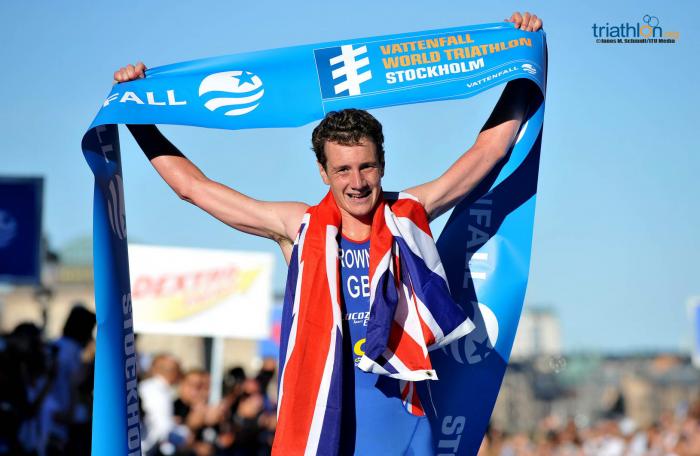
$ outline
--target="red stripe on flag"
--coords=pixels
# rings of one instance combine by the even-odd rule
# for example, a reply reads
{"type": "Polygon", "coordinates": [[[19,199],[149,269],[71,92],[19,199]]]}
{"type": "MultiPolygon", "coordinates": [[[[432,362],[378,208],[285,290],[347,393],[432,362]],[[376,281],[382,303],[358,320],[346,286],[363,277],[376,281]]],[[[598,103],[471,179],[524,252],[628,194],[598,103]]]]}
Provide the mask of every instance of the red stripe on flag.
{"type": "MultiPolygon", "coordinates": [[[[331,336],[330,331],[334,326],[327,281],[314,281],[314,277],[326,277],[325,255],[318,255],[315,261],[304,261],[301,285],[300,305],[298,318],[295,347],[284,369],[284,394],[280,406],[278,426],[276,430],[272,454],[281,455],[304,454],[327,357],[330,349],[331,336]],[[320,256],[325,261],[317,261],[320,256]]],[[[310,227],[306,235],[303,257],[315,247],[322,247],[325,251],[325,232],[325,224],[321,223],[310,227]]]]}
{"type": "Polygon", "coordinates": [[[423,348],[395,321],[393,320],[388,343],[388,347],[408,369],[412,371],[419,370],[431,370],[432,368],[429,357],[424,355],[423,348]]]}
{"type": "Polygon", "coordinates": [[[404,405],[408,412],[416,416],[425,416],[425,413],[416,390],[414,382],[406,381],[401,393],[404,405]]]}
{"type": "Polygon", "coordinates": [[[373,219],[371,232],[370,259],[369,272],[370,283],[375,275],[379,264],[382,259],[391,249],[393,242],[393,236],[386,226],[385,215],[385,202],[382,201],[377,207],[373,219]]]}

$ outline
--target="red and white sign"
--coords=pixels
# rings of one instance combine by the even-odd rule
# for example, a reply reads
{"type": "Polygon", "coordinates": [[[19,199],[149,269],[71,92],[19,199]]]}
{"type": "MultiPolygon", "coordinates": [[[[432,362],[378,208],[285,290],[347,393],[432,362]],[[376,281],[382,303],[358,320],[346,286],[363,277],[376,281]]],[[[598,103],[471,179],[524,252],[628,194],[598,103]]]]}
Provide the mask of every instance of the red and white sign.
{"type": "Polygon", "coordinates": [[[273,259],[271,254],[219,250],[129,245],[129,261],[135,332],[259,339],[269,338],[270,333],[270,311],[272,299],[271,282],[273,259]]]}

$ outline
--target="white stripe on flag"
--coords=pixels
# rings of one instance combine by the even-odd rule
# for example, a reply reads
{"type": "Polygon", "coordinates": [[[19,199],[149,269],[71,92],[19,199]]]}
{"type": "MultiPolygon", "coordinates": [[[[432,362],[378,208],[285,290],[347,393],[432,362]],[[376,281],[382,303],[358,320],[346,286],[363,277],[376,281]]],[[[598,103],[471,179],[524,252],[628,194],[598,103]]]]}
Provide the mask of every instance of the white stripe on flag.
{"type": "Polygon", "coordinates": [[[475,329],[475,325],[471,319],[468,318],[450,333],[438,342],[430,347],[429,346],[429,351],[432,351],[438,348],[446,346],[458,339],[469,334],[475,329]]]}
{"type": "Polygon", "coordinates": [[[387,349],[382,356],[387,360],[387,364],[391,364],[398,373],[396,374],[389,374],[389,377],[410,381],[438,380],[438,377],[434,369],[426,370],[428,369],[410,370],[391,350],[387,349]]]}
{"type": "Polygon", "coordinates": [[[397,217],[391,213],[392,224],[387,219],[387,225],[395,237],[402,237],[414,255],[422,258],[427,267],[434,273],[440,276],[447,282],[446,275],[438,253],[434,239],[414,224],[412,220],[406,217],[397,217]]]}

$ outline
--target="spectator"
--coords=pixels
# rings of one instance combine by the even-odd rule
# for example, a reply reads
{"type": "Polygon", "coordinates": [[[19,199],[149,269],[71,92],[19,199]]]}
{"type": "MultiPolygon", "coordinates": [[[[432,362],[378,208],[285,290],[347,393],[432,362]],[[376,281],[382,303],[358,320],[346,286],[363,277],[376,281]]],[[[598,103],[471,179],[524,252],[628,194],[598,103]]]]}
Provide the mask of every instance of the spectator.
{"type": "Polygon", "coordinates": [[[42,410],[43,417],[48,423],[48,440],[46,444],[46,456],[65,455],[77,456],[90,453],[79,453],[79,450],[68,444],[77,441],[78,437],[75,433],[78,429],[82,429],[89,420],[90,410],[85,410],[86,404],[79,401],[79,388],[90,375],[89,368],[82,362],[82,355],[83,351],[91,340],[96,321],[95,314],[79,304],[72,308],[63,328],[63,336],[54,342],[53,346],[56,352],[56,379],[53,383],[42,410]]]}
{"type": "Polygon", "coordinates": [[[274,418],[274,411],[266,411],[265,404],[265,397],[261,391],[259,382],[254,379],[245,379],[240,387],[240,395],[236,398],[231,407],[227,419],[222,427],[222,447],[219,454],[227,456],[258,456],[269,455],[271,450],[271,438],[274,434],[276,422],[274,418]]]}
{"type": "Polygon", "coordinates": [[[524,434],[517,434],[511,437],[503,436],[491,428],[485,438],[478,455],[483,456],[539,456],[543,455],[562,456],[696,456],[700,455],[700,399],[688,407],[687,412],[662,415],[659,420],[645,429],[641,428],[628,417],[620,416],[614,420],[604,418],[587,427],[580,428],[571,420],[565,424],[553,426],[554,421],[549,417],[542,420],[539,430],[531,437],[524,434]]]}
{"type": "Polygon", "coordinates": [[[261,368],[259,372],[256,377],[256,379],[258,382],[262,393],[265,397],[267,402],[269,400],[268,391],[270,383],[274,379],[276,371],[277,363],[274,358],[264,358],[261,368]]]}
{"type": "Polygon", "coordinates": [[[139,393],[144,413],[144,425],[145,431],[142,442],[142,451],[148,455],[157,455],[161,454],[168,455],[174,454],[177,448],[188,444],[189,434],[186,427],[177,425],[174,419],[174,400],[173,387],[178,384],[181,377],[181,369],[178,361],[174,356],[167,354],[161,354],[154,357],[149,373],[149,377],[139,384],[139,393]]]}
{"type": "Polygon", "coordinates": [[[54,351],[50,350],[41,340],[41,332],[33,323],[22,323],[15,328],[11,334],[0,340],[0,454],[25,455],[34,455],[43,454],[43,443],[46,430],[42,423],[39,412],[45,397],[52,385],[55,374],[54,351]]]}
{"type": "Polygon", "coordinates": [[[208,402],[210,387],[210,377],[207,371],[196,369],[187,371],[180,384],[179,397],[174,404],[174,413],[176,422],[187,426],[193,438],[192,442],[187,451],[182,451],[182,455],[203,456],[210,456],[214,454],[218,426],[223,418],[223,406],[210,406],[208,402]]]}

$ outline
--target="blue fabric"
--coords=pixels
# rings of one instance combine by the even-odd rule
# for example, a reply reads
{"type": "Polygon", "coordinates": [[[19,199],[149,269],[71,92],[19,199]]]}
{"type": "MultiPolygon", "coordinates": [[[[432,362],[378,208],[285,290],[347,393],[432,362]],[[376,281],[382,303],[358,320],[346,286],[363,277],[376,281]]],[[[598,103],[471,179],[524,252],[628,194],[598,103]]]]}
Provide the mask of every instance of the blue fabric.
{"type": "MultiPolygon", "coordinates": [[[[358,243],[341,236],[340,245],[341,282],[344,307],[343,311],[344,329],[349,336],[349,342],[345,348],[347,366],[344,384],[344,394],[341,454],[354,454],[360,456],[381,454],[389,456],[405,454],[409,447],[424,448],[431,449],[431,431],[426,417],[420,417],[410,414],[405,408],[401,399],[398,380],[371,373],[367,373],[354,366],[359,360],[363,353],[369,307],[369,240],[358,243]],[[367,439],[377,429],[382,429],[382,439],[367,439]]],[[[414,454],[426,455],[431,453],[418,452],[414,454]]]]}
{"type": "Polygon", "coordinates": [[[340,251],[340,266],[342,293],[344,304],[343,319],[347,326],[351,342],[353,361],[358,363],[364,351],[364,343],[366,335],[367,323],[369,316],[369,299],[370,295],[369,272],[369,240],[360,243],[349,240],[342,236],[339,243],[340,251]]]}
{"type": "MultiPolygon", "coordinates": [[[[179,63],[149,70],[145,79],[114,85],[82,140],[83,153],[95,177],[93,226],[96,310],[98,325],[93,421],[93,455],[139,455],[140,449],[133,332],[127,250],[127,232],[117,124],[175,124],[232,129],[300,126],[319,119],[328,111],[350,107],[363,109],[469,97],[517,78],[531,79],[545,93],[546,49],[544,32],[530,33],[514,29],[511,23],[459,27],[300,46],[179,63]]],[[[478,324],[473,334],[443,350],[434,351],[434,365],[441,380],[432,386],[435,403],[426,407],[435,438],[433,452],[443,454],[476,454],[504,373],[518,321],[527,282],[544,105],[535,108],[522,137],[504,164],[455,209],[438,243],[453,295],[478,324]]],[[[375,434],[362,439],[378,441],[375,434]]]]}

